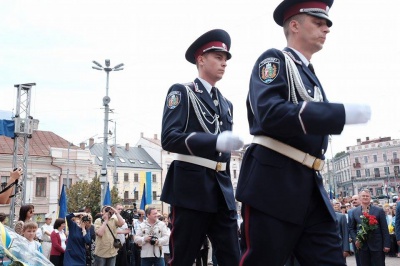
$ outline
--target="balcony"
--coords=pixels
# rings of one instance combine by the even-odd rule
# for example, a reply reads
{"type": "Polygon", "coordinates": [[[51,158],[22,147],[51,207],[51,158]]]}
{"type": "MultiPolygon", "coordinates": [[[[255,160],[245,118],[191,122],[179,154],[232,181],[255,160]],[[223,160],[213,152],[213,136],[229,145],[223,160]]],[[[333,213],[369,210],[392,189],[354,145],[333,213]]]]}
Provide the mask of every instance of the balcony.
{"type": "Polygon", "coordinates": [[[400,162],[399,158],[393,158],[395,159],[391,159],[391,163],[394,164],[399,164],[400,162]]]}
{"type": "Polygon", "coordinates": [[[361,168],[361,163],[359,162],[355,162],[357,163],[353,163],[353,167],[356,168],[361,168]]]}

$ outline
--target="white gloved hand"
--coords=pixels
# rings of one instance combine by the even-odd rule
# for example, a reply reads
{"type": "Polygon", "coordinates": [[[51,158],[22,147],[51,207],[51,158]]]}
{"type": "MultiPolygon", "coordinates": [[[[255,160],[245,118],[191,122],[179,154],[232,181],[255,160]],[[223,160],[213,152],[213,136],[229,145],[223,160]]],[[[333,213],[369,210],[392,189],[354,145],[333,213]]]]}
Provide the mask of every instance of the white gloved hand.
{"type": "Polygon", "coordinates": [[[218,135],[216,146],[216,150],[222,152],[231,152],[231,151],[240,149],[243,145],[244,144],[242,139],[237,135],[236,135],[230,131],[223,131],[222,133],[218,135]]]}
{"type": "Polygon", "coordinates": [[[371,116],[371,109],[369,105],[363,104],[344,104],[346,120],[345,119],[345,124],[349,125],[350,124],[361,124],[366,123],[370,120],[371,116]]]}

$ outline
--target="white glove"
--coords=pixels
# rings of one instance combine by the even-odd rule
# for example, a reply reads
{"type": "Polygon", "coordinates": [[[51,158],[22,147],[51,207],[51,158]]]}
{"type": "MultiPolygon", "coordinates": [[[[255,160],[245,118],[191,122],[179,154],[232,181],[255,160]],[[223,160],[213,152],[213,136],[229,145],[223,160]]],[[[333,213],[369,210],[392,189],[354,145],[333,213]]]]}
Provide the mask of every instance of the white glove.
{"type": "Polygon", "coordinates": [[[361,124],[366,123],[370,120],[371,116],[371,109],[369,105],[363,104],[344,104],[346,120],[345,119],[345,124],[349,125],[350,124],[361,124]]]}
{"type": "Polygon", "coordinates": [[[232,131],[223,131],[222,133],[218,135],[216,146],[216,150],[222,152],[231,152],[231,151],[240,149],[244,145],[243,141],[239,136],[232,133],[232,131]]]}

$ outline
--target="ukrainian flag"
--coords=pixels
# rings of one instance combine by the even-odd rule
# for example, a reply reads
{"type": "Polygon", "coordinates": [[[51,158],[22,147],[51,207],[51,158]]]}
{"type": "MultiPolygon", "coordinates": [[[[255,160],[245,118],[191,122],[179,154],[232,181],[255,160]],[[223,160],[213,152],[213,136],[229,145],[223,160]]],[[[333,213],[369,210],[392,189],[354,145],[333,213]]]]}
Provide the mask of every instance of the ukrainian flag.
{"type": "Polygon", "coordinates": [[[0,225],[0,230],[1,242],[4,247],[8,249],[11,243],[11,238],[8,232],[5,228],[3,224],[1,222],[0,225]]]}
{"type": "MultiPolygon", "coordinates": [[[[152,195],[153,197],[152,188],[152,172],[145,172],[143,171],[139,173],[140,188],[141,187],[143,188],[145,183],[145,187],[146,191],[145,190],[146,198],[146,204],[152,204],[152,195]]],[[[142,188],[142,196],[144,192],[142,188]]]]}

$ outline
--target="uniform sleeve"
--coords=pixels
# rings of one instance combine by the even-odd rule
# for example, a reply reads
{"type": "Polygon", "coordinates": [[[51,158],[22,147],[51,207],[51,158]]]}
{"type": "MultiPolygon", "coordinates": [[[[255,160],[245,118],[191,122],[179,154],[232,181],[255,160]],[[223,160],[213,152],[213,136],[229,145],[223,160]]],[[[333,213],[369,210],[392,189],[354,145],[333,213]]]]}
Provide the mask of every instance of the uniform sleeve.
{"type": "Polygon", "coordinates": [[[400,241],[400,204],[398,201],[396,208],[396,213],[397,215],[395,217],[395,232],[397,241],[400,241]]]}
{"type": "Polygon", "coordinates": [[[187,132],[189,112],[191,104],[185,87],[181,84],[174,84],[169,90],[166,99],[163,113],[162,126],[162,131],[161,140],[163,149],[168,151],[177,153],[201,156],[207,156],[201,152],[208,153],[211,151],[215,153],[217,136],[203,132],[187,132]]]}
{"type": "MultiPolygon", "coordinates": [[[[327,135],[328,134],[338,134],[342,131],[345,121],[344,106],[341,104],[334,104],[326,102],[304,102],[298,97],[299,103],[295,104],[290,100],[291,96],[288,87],[288,83],[284,56],[281,51],[274,49],[270,49],[261,55],[254,66],[251,77],[248,104],[249,109],[254,113],[254,120],[250,119],[250,124],[257,123],[263,132],[267,132],[271,135],[285,137],[292,137],[305,134],[327,135]]],[[[252,118],[251,113],[248,118],[252,118]]]]}

